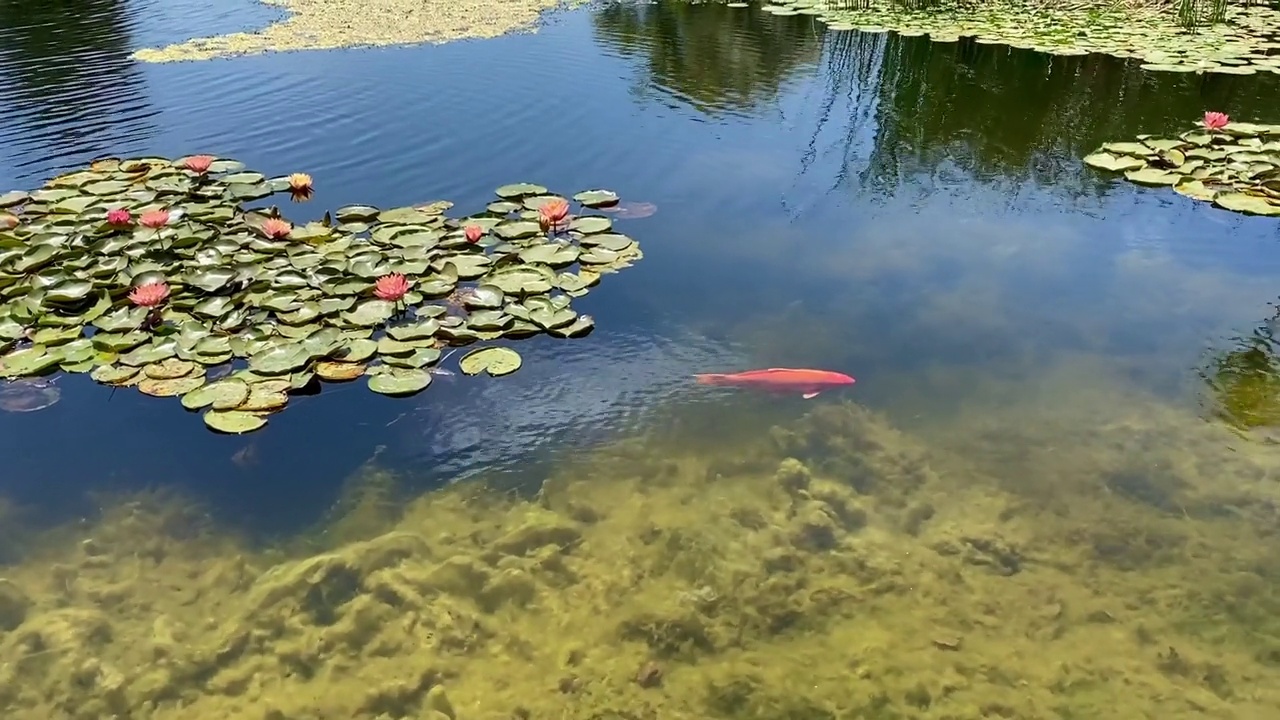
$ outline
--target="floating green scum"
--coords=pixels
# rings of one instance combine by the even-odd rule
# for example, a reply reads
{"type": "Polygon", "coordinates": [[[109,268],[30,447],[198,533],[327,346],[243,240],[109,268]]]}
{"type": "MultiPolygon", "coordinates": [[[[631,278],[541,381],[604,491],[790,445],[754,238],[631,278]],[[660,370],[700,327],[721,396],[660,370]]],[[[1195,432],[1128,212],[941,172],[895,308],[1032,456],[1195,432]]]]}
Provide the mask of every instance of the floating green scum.
{"type": "MultiPolygon", "coordinates": [[[[813,15],[833,30],[875,32],[893,31],[905,36],[927,36],[935,42],[955,42],[962,37],[973,37],[979,43],[1001,44],[1059,55],[1080,55],[1095,53],[1142,60],[1145,70],[1179,72],[1204,72],[1241,75],[1269,72],[1280,73],[1280,10],[1264,3],[1232,3],[1226,8],[1224,21],[1190,30],[1181,26],[1175,14],[1164,8],[1130,7],[1120,4],[1085,12],[1072,4],[1058,9],[1026,0],[1012,0],[924,9],[907,9],[885,0],[834,2],[827,0],[778,0],[765,4],[762,9],[774,15],[813,15]]],[[[734,3],[731,7],[747,7],[746,3],[734,3]]]]}
{"type": "Polygon", "coordinates": [[[1126,178],[1138,184],[1172,187],[1176,192],[1195,199],[1209,202],[1228,210],[1252,215],[1280,216],[1280,126],[1230,121],[1226,114],[1207,112],[1201,127],[1184,132],[1173,138],[1160,138],[1145,134],[1137,136],[1136,141],[1107,143],[1083,159],[1086,164],[1102,170],[1124,173],[1126,178]]]}
{"type": "MultiPolygon", "coordinates": [[[[83,372],[102,384],[133,387],[150,396],[180,397],[183,407],[201,411],[209,428],[233,434],[255,430],[288,404],[290,393],[320,381],[341,382],[366,377],[370,390],[397,397],[424,391],[444,348],[545,333],[565,339],[590,334],[594,320],[573,310],[570,303],[606,275],[630,266],[643,255],[632,238],[613,232],[610,218],[590,212],[619,202],[616,193],[592,189],[573,196],[580,210],[572,214],[569,200],[528,182],[504,186],[482,213],[458,219],[447,217],[448,200],[386,210],[368,206],[345,206],[317,221],[295,227],[273,206],[247,210],[242,204],[287,191],[298,201],[311,198],[311,178],[303,173],[270,179],[233,160],[194,155],[175,161],[157,157],[97,160],[87,169],[56,177],[39,190],[0,195],[0,377],[6,380],[83,372]]],[[[516,371],[522,362],[514,349],[492,347],[474,351],[460,359],[463,373],[497,376],[516,371]]]]}

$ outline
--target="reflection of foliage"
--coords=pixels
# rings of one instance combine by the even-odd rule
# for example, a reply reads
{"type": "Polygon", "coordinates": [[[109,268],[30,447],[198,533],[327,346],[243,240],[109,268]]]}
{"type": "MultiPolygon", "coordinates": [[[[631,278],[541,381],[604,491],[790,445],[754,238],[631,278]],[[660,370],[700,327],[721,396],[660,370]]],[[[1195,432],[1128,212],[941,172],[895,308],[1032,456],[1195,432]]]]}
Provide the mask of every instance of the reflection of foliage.
{"type": "Polygon", "coordinates": [[[1201,375],[1211,390],[1214,404],[1212,415],[1238,428],[1280,425],[1280,357],[1273,329],[1280,317],[1279,308],[1274,319],[1251,331],[1250,335],[1235,339],[1233,347],[1215,355],[1201,375]]]}
{"type": "Polygon", "coordinates": [[[1143,71],[1138,64],[1100,56],[1055,56],[962,40],[956,43],[934,43],[925,38],[890,36],[883,41],[883,66],[877,114],[880,128],[870,169],[870,175],[888,181],[919,169],[931,170],[946,162],[958,163],[980,176],[1006,176],[1057,185],[1081,185],[1080,158],[1108,139],[1183,127],[1209,108],[1227,108],[1240,117],[1265,116],[1265,108],[1278,91],[1273,77],[1200,76],[1143,71]]]}
{"type": "Polygon", "coordinates": [[[647,5],[624,3],[611,4],[592,15],[597,37],[623,54],[646,56],[651,84],[701,111],[712,114],[727,110],[750,110],[773,97],[791,74],[802,65],[816,62],[822,32],[809,17],[772,18],[764,14],[716,5],[693,5],[677,2],[647,5]]]}
{"type": "MultiPolygon", "coordinates": [[[[594,322],[568,306],[606,273],[619,271],[642,256],[634,240],[610,231],[610,219],[587,212],[571,218],[569,201],[530,183],[502,186],[484,213],[458,220],[446,218],[447,201],[387,210],[349,205],[320,221],[295,228],[274,209],[245,210],[241,204],[288,190],[296,200],[312,196],[311,178],[302,173],[271,180],[235,161],[197,155],[176,163],[161,158],[97,160],[89,169],[58,176],[36,192],[1,196],[0,258],[0,377],[15,378],[79,372],[111,386],[133,386],[153,397],[180,397],[189,410],[208,408],[204,422],[217,431],[240,433],[262,428],[267,414],[283,409],[293,392],[318,389],[317,380],[340,382],[367,376],[370,390],[398,397],[425,390],[443,347],[547,333],[564,338],[589,334],[594,322]],[[216,380],[208,369],[229,364],[239,371],[216,380]]],[[[485,349],[460,363],[465,374],[504,375],[520,367],[519,357],[509,350],[485,349]]],[[[596,190],[574,196],[587,207],[618,202],[614,194],[596,190]]]]}

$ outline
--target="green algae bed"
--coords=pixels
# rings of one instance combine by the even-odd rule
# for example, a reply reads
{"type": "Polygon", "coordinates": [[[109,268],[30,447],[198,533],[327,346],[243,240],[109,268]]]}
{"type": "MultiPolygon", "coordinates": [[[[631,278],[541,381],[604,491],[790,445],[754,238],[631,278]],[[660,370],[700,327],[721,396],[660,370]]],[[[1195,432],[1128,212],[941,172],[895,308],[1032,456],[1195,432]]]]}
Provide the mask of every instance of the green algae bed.
{"type": "Polygon", "coordinates": [[[145,48],[134,52],[133,58],[147,62],[172,62],[282,51],[414,44],[472,38],[487,38],[533,27],[542,12],[561,4],[561,0],[379,0],[373,3],[362,0],[259,0],[265,4],[282,6],[289,14],[287,18],[258,31],[192,39],[160,48],[145,48]]]}
{"type": "Polygon", "coordinates": [[[0,540],[13,562],[0,571],[0,702],[11,720],[133,718],[138,720],[636,718],[1012,718],[1016,719],[1265,718],[1280,704],[1279,448],[1249,444],[1182,411],[1114,389],[1055,402],[985,408],[923,441],[854,403],[825,401],[789,423],[763,423],[744,439],[713,446],[642,439],[622,440],[552,471],[538,491],[519,496],[467,481],[402,504],[394,501],[394,477],[372,464],[352,478],[349,497],[315,533],[265,550],[216,527],[178,499],[152,496],[113,501],[96,521],[27,538],[6,518],[0,540]]]}

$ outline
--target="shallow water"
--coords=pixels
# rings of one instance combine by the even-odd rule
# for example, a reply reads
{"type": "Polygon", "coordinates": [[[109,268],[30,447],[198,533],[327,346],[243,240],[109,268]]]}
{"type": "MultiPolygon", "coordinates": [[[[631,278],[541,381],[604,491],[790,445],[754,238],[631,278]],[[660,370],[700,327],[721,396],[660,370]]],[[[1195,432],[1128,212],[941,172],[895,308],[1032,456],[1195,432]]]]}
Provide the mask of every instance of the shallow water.
{"type": "Polygon", "coordinates": [[[426,689],[443,678],[461,717],[1271,717],[1280,671],[1277,456],[1264,431],[1241,437],[1220,420],[1272,413],[1274,353],[1253,334],[1271,332],[1280,225],[1101,176],[1078,161],[1103,141],[1179,131],[1209,108],[1265,123],[1280,115],[1276,78],[1151,74],[1111,57],[1052,58],[996,46],[825,31],[809,19],[685,4],[607,5],[559,15],[536,34],[428,47],[289,54],[154,67],[127,60],[132,48],[269,21],[263,6],[149,1],[69,3],[78,11],[34,15],[4,4],[0,44],[0,186],[28,187],[101,155],[210,153],[235,157],[268,173],[311,172],[319,191],[304,213],[361,201],[391,207],[443,197],[478,209],[503,182],[609,188],[659,210],[618,226],[641,242],[646,258],[578,303],[600,326],[586,340],[521,342],[524,368],[505,379],[441,378],[414,400],[389,400],[352,385],[295,401],[262,432],[237,439],[212,434],[176,404],[61,377],[61,402],[37,413],[0,414],[0,440],[10,459],[1,490],[36,521],[89,515],[85,525],[30,539],[14,519],[1,534],[28,602],[27,623],[0,638],[0,666],[42,644],[57,650],[13,665],[0,683],[33,683],[0,696],[21,717],[103,717],[126,706],[138,718],[199,717],[425,717],[426,689]],[[691,374],[772,366],[823,367],[856,375],[855,388],[808,401],[698,388],[691,374]],[[239,532],[280,537],[284,554],[240,543],[239,532]],[[140,653],[164,657],[162,677],[138,671],[140,653]],[[648,661],[660,666],[662,683],[638,682],[648,661]],[[402,533],[364,546],[346,544],[393,528],[402,533]],[[301,559],[328,549],[346,560],[301,559]]]}

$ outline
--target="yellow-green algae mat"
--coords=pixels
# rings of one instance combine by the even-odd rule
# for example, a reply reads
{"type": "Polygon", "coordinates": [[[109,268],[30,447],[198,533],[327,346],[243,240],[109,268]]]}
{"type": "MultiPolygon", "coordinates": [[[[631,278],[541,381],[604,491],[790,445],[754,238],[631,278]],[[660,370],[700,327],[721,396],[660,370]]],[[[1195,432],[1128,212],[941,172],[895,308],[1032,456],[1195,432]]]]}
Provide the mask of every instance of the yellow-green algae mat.
{"type": "MultiPolygon", "coordinates": [[[[643,256],[635,240],[612,231],[611,220],[591,210],[617,204],[618,195],[606,190],[585,190],[568,199],[529,182],[502,186],[482,212],[456,219],[445,214],[454,204],[444,200],[391,209],[352,204],[301,226],[287,222],[274,206],[247,210],[241,204],[287,191],[298,201],[311,198],[311,178],[303,173],[271,179],[230,159],[194,156],[173,161],[158,157],[97,160],[88,168],[54,178],[38,191],[0,194],[0,380],[85,372],[100,383],[160,397],[179,397],[188,410],[201,410],[209,428],[233,434],[257,430],[298,391],[366,376],[370,390],[392,396],[412,395],[426,388],[445,347],[541,334],[570,339],[591,333],[595,321],[571,309],[570,300],[643,256]]],[[[464,374],[506,375],[520,368],[520,356],[509,348],[490,347],[471,352],[460,363],[464,374]]]]}
{"type": "Polygon", "coordinates": [[[1174,13],[1168,10],[1116,7],[1085,12],[1074,8],[1055,9],[1022,0],[1006,0],[954,9],[911,10],[892,6],[885,0],[875,0],[864,7],[844,7],[826,0],[785,0],[764,5],[762,9],[775,15],[814,15],[834,30],[877,32],[893,31],[904,36],[929,36],[934,42],[954,42],[963,37],[974,37],[977,42],[1005,45],[1059,55],[1078,55],[1097,53],[1144,60],[1143,68],[1156,71],[1205,72],[1243,75],[1264,72],[1280,73],[1280,10],[1259,4],[1232,4],[1227,8],[1224,22],[1190,31],[1180,26],[1174,13]]]}
{"type": "Polygon", "coordinates": [[[1175,138],[1158,138],[1151,135],[1139,135],[1135,142],[1108,142],[1083,159],[1087,165],[1103,170],[1124,173],[1127,179],[1143,185],[1170,186],[1180,194],[1199,200],[1211,202],[1224,209],[1253,215],[1280,216],[1280,125],[1232,122],[1218,129],[1199,128],[1183,132],[1175,138]]]}

